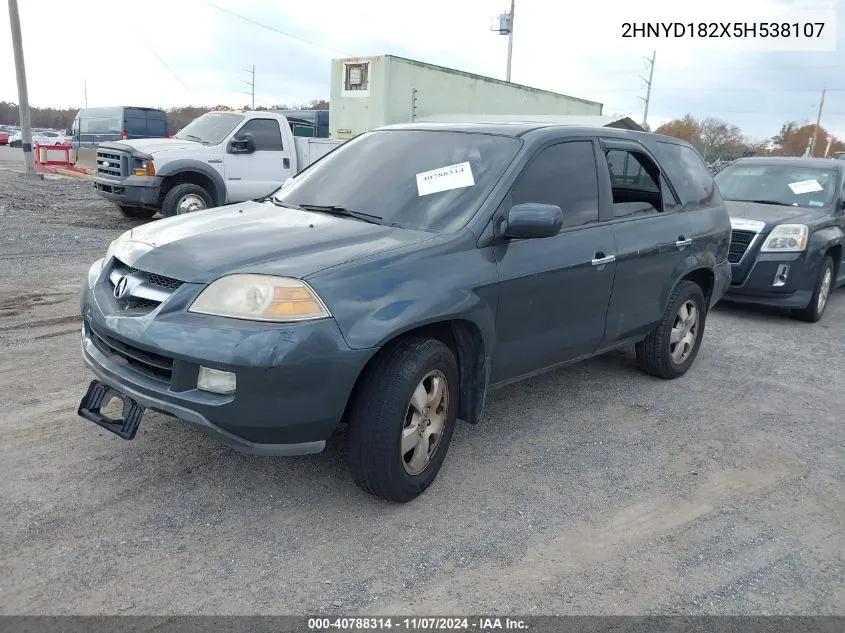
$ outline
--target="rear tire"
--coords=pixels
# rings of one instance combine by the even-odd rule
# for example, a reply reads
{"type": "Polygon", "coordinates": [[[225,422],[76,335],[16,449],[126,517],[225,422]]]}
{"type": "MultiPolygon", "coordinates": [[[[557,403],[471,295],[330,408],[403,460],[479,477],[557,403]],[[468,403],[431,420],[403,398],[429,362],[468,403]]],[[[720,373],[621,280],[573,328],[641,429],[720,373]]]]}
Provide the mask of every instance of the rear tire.
{"type": "Polygon", "coordinates": [[[421,338],[408,338],[397,342],[384,349],[367,369],[352,403],[349,419],[349,467],[355,483],[374,496],[397,502],[408,502],[424,492],[434,480],[446,455],[454,427],[459,395],[459,378],[457,362],[451,350],[440,341],[421,338]]]}
{"type": "Polygon", "coordinates": [[[637,360],[641,369],[647,373],[663,379],[674,379],[683,376],[692,365],[697,355],[704,333],[707,308],[703,292],[699,285],[690,281],[681,281],[672,293],[663,316],[653,331],[641,342],[636,345],[637,360]]]}
{"type": "Polygon", "coordinates": [[[137,219],[148,219],[153,217],[158,212],[154,209],[149,209],[135,206],[123,205],[118,205],[121,212],[124,216],[137,219]]]}
{"type": "Polygon", "coordinates": [[[791,314],[797,319],[812,323],[818,322],[822,318],[829,300],[829,297],[835,286],[833,259],[828,255],[824,260],[810,301],[807,307],[802,309],[794,309],[791,314]]]}
{"type": "Polygon", "coordinates": [[[190,183],[184,183],[175,186],[165,195],[162,206],[162,214],[165,218],[210,208],[213,204],[211,196],[204,188],[198,185],[190,183]]]}

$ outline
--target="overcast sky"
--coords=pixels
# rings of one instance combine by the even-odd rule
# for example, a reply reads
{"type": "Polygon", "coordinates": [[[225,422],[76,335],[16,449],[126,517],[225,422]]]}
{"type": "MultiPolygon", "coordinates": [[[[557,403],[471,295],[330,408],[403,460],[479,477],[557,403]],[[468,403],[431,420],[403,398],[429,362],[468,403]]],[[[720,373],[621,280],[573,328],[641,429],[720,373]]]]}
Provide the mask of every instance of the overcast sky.
{"type": "MultiPolygon", "coordinates": [[[[504,79],[508,38],[490,31],[494,16],[506,10],[509,0],[428,0],[422,4],[399,0],[142,0],[19,0],[31,104],[39,106],[79,107],[83,105],[86,80],[89,106],[128,105],[168,106],[228,104],[239,108],[248,102],[245,68],[256,65],[256,105],[304,102],[329,96],[330,59],[344,56],[394,54],[504,79]],[[238,18],[223,9],[294,36],[290,37],[238,18]]],[[[815,121],[822,88],[828,88],[822,124],[845,139],[845,0],[707,0],[707,20],[734,21],[739,3],[758,20],[765,20],[770,9],[797,10],[835,8],[837,52],[755,52],[695,47],[675,41],[670,47],[621,39],[622,22],[657,16],[664,21],[683,21],[678,0],[606,0],[592,1],[516,0],[512,78],[514,82],[603,102],[605,114],[622,113],[641,121],[644,85],[639,75],[647,76],[646,56],[657,49],[649,123],[654,125],[689,112],[697,116],[715,116],[739,125],[747,135],[760,138],[774,135],[786,120],[815,121]]],[[[0,100],[18,101],[8,19],[4,6],[0,15],[0,100]]]]}

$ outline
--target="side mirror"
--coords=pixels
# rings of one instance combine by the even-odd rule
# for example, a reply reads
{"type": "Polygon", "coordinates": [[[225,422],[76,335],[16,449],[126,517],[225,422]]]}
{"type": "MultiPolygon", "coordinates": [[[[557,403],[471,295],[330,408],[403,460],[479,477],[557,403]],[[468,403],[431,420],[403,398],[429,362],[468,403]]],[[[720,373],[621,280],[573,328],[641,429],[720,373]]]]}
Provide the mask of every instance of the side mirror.
{"type": "Polygon", "coordinates": [[[524,203],[513,206],[508,213],[507,218],[503,223],[502,232],[505,238],[512,239],[528,239],[552,237],[559,233],[563,223],[563,214],[561,208],[555,205],[532,203],[524,203]]]}
{"type": "Polygon", "coordinates": [[[229,144],[229,152],[233,154],[250,154],[256,151],[256,146],[253,134],[247,133],[234,137],[229,144]]]}

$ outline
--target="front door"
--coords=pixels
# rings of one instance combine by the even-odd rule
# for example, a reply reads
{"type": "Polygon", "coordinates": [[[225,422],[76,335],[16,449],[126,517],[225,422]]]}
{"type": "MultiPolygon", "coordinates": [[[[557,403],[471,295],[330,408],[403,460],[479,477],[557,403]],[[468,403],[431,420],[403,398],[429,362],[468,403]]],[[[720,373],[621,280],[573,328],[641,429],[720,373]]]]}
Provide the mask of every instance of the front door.
{"type": "Polygon", "coordinates": [[[563,210],[564,226],[557,236],[539,239],[511,240],[499,243],[494,249],[500,281],[497,327],[498,339],[493,361],[491,383],[503,383],[563,362],[591,354],[597,347],[604,333],[606,312],[614,275],[616,251],[611,227],[599,224],[598,182],[594,144],[590,138],[554,144],[539,151],[528,164],[510,192],[505,211],[512,205],[523,203],[541,203],[557,205],[563,210]]]}
{"type": "Polygon", "coordinates": [[[255,199],[268,195],[283,184],[286,179],[292,175],[290,153],[294,149],[283,147],[282,136],[278,120],[269,119],[251,119],[234,134],[234,139],[251,134],[255,142],[255,151],[248,154],[232,153],[231,147],[227,147],[224,159],[224,169],[227,193],[227,202],[238,202],[255,199]]]}

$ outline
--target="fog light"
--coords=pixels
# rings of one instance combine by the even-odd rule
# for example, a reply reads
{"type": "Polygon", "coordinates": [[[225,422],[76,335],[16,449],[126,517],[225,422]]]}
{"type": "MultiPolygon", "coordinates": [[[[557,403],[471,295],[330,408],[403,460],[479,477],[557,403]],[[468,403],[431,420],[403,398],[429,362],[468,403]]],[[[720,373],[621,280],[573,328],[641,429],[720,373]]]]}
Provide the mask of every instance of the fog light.
{"type": "Polygon", "coordinates": [[[229,372],[200,366],[197,384],[198,389],[210,392],[227,395],[235,393],[236,389],[236,374],[229,372]]]}
{"type": "Polygon", "coordinates": [[[777,287],[785,286],[789,272],[789,265],[783,264],[778,267],[772,286],[777,287]]]}

